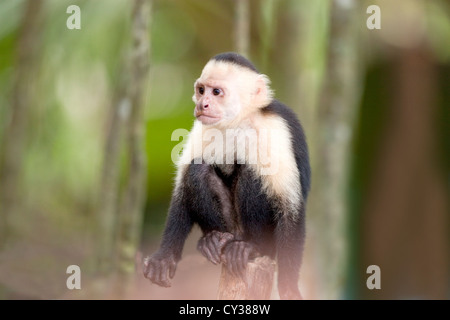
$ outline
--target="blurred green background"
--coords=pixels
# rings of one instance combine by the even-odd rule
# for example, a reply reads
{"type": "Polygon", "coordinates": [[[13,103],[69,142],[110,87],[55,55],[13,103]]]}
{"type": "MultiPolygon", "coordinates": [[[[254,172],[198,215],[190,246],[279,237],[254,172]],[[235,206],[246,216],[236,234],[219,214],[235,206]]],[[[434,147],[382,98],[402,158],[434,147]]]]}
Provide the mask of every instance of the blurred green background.
{"type": "Polygon", "coordinates": [[[170,140],[174,129],[190,129],[193,122],[193,84],[209,58],[220,52],[237,51],[248,56],[262,73],[269,75],[277,98],[292,107],[304,125],[311,153],[313,186],[307,206],[307,244],[300,280],[303,296],[308,299],[448,299],[450,295],[450,192],[450,1],[441,0],[361,0],[153,0],[140,18],[147,20],[145,39],[139,38],[138,13],[142,0],[4,0],[0,2],[0,258],[0,299],[50,299],[59,298],[215,299],[220,269],[206,262],[194,248],[200,232],[196,229],[188,240],[171,289],[151,285],[140,273],[140,258],[157,250],[169,205],[175,169],[170,152],[180,142],[170,140]],[[66,288],[66,267],[79,264],[82,271],[82,290],[71,290],[66,288]],[[368,265],[381,266],[381,289],[369,290],[366,285],[368,265]],[[374,4],[381,8],[381,29],[367,29],[367,6],[374,4]],[[81,9],[81,29],[67,29],[68,7],[74,4],[81,9]],[[126,210],[126,198],[135,191],[135,210],[126,210]],[[121,130],[114,130],[114,119],[126,118],[121,130]],[[107,148],[108,142],[116,141],[116,153],[107,148]],[[132,166],[137,158],[143,160],[141,167],[132,166]],[[114,174],[105,173],[108,162],[114,174]],[[127,110],[122,101],[132,101],[127,110]]]}

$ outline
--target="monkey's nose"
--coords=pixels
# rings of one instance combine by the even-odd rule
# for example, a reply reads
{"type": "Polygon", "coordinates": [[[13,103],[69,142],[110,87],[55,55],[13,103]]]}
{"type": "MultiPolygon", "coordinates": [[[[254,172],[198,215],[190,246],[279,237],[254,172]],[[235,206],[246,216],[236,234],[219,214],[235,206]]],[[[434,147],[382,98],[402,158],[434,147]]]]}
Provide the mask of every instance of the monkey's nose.
{"type": "Polygon", "coordinates": [[[205,104],[203,107],[203,109],[207,109],[209,106],[209,104],[205,104]]]}

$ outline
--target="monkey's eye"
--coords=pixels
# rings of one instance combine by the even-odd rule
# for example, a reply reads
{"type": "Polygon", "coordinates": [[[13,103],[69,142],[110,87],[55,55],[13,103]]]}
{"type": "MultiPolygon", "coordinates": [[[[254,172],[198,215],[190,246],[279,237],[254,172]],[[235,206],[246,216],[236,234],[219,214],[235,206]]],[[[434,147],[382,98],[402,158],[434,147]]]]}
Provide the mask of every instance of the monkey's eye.
{"type": "Polygon", "coordinates": [[[198,93],[201,95],[203,95],[205,90],[204,87],[200,86],[199,88],[198,86],[198,93]]]}
{"type": "Polygon", "coordinates": [[[221,92],[221,90],[217,88],[214,88],[213,91],[213,95],[218,96],[221,92]]]}

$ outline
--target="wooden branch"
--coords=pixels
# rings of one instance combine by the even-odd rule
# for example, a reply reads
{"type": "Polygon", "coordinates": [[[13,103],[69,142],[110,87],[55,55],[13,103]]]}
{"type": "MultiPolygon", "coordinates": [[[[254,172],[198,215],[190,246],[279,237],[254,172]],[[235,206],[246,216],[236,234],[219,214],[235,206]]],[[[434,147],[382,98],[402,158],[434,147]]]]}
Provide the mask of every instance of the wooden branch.
{"type": "Polygon", "coordinates": [[[245,271],[244,277],[237,277],[230,273],[223,264],[219,286],[218,297],[219,300],[266,300],[270,299],[273,283],[275,268],[275,261],[265,255],[264,257],[257,257],[254,261],[249,262],[245,271]]]}

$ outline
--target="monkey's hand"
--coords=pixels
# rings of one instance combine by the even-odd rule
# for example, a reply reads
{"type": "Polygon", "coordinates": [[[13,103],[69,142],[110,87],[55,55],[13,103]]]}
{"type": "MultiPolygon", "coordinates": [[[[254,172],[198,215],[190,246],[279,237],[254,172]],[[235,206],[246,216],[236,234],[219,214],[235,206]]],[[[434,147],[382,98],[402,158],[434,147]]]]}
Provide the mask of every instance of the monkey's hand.
{"type": "Polygon", "coordinates": [[[244,276],[245,271],[248,261],[255,258],[260,255],[256,246],[248,242],[244,241],[232,241],[225,247],[222,256],[222,260],[228,270],[235,276],[244,276]]]}
{"type": "Polygon", "coordinates": [[[172,254],[163,254],[158,252],[144,259],[143,266],[143,270],[144,276],[154,283],[160,286],[165,287],[170,287],[171,285],[169,278],[172,279],[175,274],[177,262],[172,254]]]}
{"type": "Polygon", "coordinates": [[[212,231],[201,238],[198,242],[197,248],[206,258],[214,264],[217,264],[221,262],[221,258],[222,250],[228,243],[234,239],[234,235],[230,233],[226,232],[212,231]]]}

